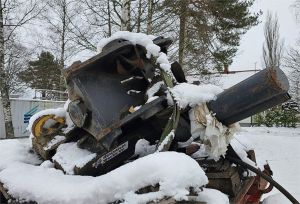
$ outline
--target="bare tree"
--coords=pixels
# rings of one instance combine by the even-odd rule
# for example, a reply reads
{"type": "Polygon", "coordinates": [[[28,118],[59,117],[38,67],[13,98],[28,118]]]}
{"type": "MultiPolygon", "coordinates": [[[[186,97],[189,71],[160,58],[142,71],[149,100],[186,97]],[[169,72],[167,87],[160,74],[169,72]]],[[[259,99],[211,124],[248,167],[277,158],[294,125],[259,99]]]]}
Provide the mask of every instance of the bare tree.
{"type": "Polygon", "coordinates": [[[32,54],[29,49],[20,43],[18,37],[14,36],[6,43],[5,44],[5,69],[7,80],[6,80],[8,84],[9,88],[9,93],[18,94],[23,93],[23,92],[27,87],[25,83],[21,80],[19,78],[19,73],[25,69],[32,54]]]}
{"type": "Polygon", "coordinates": [[[122,3],[122,7],[121,24],[121,30],[126,31],[130,31],[131,29],[131,20],[130,16],[131,18],[130,12],[131,14],[131,0],[123,0],[122,3]]]}
{"type": "Polygon", "coordinates": [[[291,7],[295,14],[296,20],[299,24],[300,20],[300,0],[295,0],[295,1],[291,6],[291,7]]]}
{"type": "Polygon", "coordinates": [[[186,36],[187,29],[186,29],[188,18],[188,14],[187,16],[188,9],[187,11],[188,6],[187,1],[183,0],[181,0],[180,3],[180,12],[179,16],[180,22],[179,39],[179,49],[178,56],[179,62],[180,64],[184,64],[183,62],[184,56],[186,36]]]}
{"type": "Polygon", "coordinates": [[[278,18],[277,15],[272,15],[269,11],[267,14],[266,22],[264,27],[264,31],[265,41],[263,47],[263,59],[264,67],[267,68],[275,68],[280,66],[281,61],[283,53],[283,41],[280,39],[279,28],[278,18]]]}
{"type": "MultiPolygon", "coordinates": [[[[82,9],[76,0],[48,0],[46,4],[47,12],[44,13],[42,17],[42,23],[46,24],[47,35],[45,35],[45,42],[43,50],[51,50],[52,52],[60,62],[61,69],[67,66],[67,62],[74,56],[85,48],[80,47],[78,41],[80,41],[74,33],[77,32],[76,28],[78,28],[77,24],[75,23],[80,22],[80,9],[82,9]]],[[[65,81],[61,73],[60,80],[60,86],[56,87],[61,91],[65,91],[65,81]]]]}
{"type": "MultiPolygon", "coordinates": [[[[290,91],[289,91],[293,99],[299,104],[300,104],[300,36],[296,42],[296,46],[289,48],[284,59],[284,64],[290,71],[289,75],[290,87],[290,91]]],[[[300,24],[300,0],[296,0],[293,5],[292,5],[295,12],[295,16],[297,24],[300,24]]],[[[300,111],[300,106],[299,109],[300,111]]]]}
{"type": "Polygon", "coordinates": [[[48,34],[45,38],[51,39],[51,44],[50,46],[53,52],[60,61],[61,67],[63,68],[67,59],[77,53],[76,46],[73,41],[73,37],[71,30],[72,24],[72,20],[79,14],[75,11],[77,6],[76,1],[72,0],[47,0],[47,13],[43,14],[43,19],[46,23],[48,34]]]}
{"type": "Polygon", "coordinates": [[[296,48],[290,48],[286,55],[284,59],[284,63],[285,67],[289,68],[290,70],[289,76],[290,88],[289,92],[294,100],[299,104],[300,104],[300,40],[296,48]]]}
{"type": "Polygon", "coordinates": [[[4,113],[4,118],[7,138],[13,138],[14,134],[12,121],[11,108],[9,97],[10,91],[10,86],[7,74],[5,67],[5,61],[6,43],[14,36],[18,29],[29,23],[34,19],[40,14],[41,10],[39,6],[38,1],[34,0],[25,1],[19,0],[0,0],[0,87],[2,102],[4,113]]]}

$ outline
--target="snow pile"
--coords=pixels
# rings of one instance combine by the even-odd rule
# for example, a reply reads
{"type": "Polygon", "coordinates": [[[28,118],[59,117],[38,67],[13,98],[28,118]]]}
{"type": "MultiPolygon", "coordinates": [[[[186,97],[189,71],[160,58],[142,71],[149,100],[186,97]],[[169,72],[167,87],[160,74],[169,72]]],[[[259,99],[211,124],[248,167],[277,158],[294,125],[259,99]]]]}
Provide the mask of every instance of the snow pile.
{"type": "Polygon", "coordinates": [[[75,125],[71,119],[69,114],[68,111],[68,106],[71,101],[69,98],[64,105],[65,115],[65,121],[67,126],[64,130],[64,133],[67,133],[75,127],[75,125]]]}
{"type": "Polygon", "coordinates": [[[242,143],[235,137],[230,143],[232,147],[237,154],[240,158],[240,159],[246,163],[250,164],[248,165],[256,166],[255,162],[254,162],[250,159],[248,157],[247,152],[252,149],[247,146],[247,144],[243,143],[242,143]]]}
{"type": "Polygon", "coordinates": [[[278,194],[271,195],[267,197],[263,200],[262,204],[289,204],[292,202],[290,201],[282,194],[280,193],[276,193],[278,194]]]}
{"type": "MultiPolygon", "coordinates": [[[[54,116],[58,118],[58,117],[63,118],[65,119],[66,127],[62,129],[64,133],[67,133],[75,127],[75,126],[70,117],[68,112],[67,111],[70,100],[68,99],[64,105],[64,107],[63,108],[49,109],[43,110],[35,114],[30,118],[29,123],[27,127],[27,129],[30,133],[29,139],[30,141],[30,147],[32,147],[32,138],[35,136],[30,132],[32,131],[32,127],[35,121],[39,118],[46,115],[56,115],[54,116]]],[[[47,126],[49,127],[57,122],[53,121],[55,120],[48,120],[44,126],[46,127],[47,126]]],[[[57,144],[62,141],[62,136],[60,137],[55,139],[53,142],[57,142],[56,144],[57,144]]],[[[56,145],[51,143],[47,145],[46,149],[50,149],[53,145],[56,145]]]]}
{"type": "Polygon", "coordinates": [[[170,141],[171,141],[173,140],[175,136],[175,133],[174,128],[164,139],[159,145],[157,148],[158,153],[159,152],[163,150],[166,145],[169,145],[170,141]]]}
{"type": "Polygon", "coordinates": [[[57,135],[51,140],[50,140],[44,148],[44,150],[48,150],[52,149],[52,148],[65,140],[67,138],[64,136],[57,135]]]}
{"type": "Polygon", "coordinates": [[[45,115],[55,115],[55,117],[65,118],[65,120],[67,127],[65,130],[65,132],[66,132],[73,128],[74,126],[73,122],[71,120],[69,115],[67,111],[68,106],[70,102],[70,100],[69,100],[64,104],[64,108],[48,109],[40,111],[35,114],[30,118],[29,123],[27,129],[27,130],[31,132],[32,127],[34,122],[39,118],[45,115]]]}
{"type": "Polygon", "coordinates": [[[61,165],[61,166],[67,174],[74,174],[74,170],[73,172],[75,166],[79,168],[83,167],[86,164],[96,157],[96,153],[92,153],[87,150],[81,149],[77,147],[77,143],[73,142],[69,143],[61,144],[57,149],[56,154],[51,158],[55,161],[61,165]]]}
{"type": "Polygon", "coordinates": [[[148,100],[151,98],[160,90],[161,86],[165,85],[164,84],[164,82],[160,81],[154,84],[148,89],[146,93],[148,100]]]}
{"type": "Polygon", "coordinates": [[[195,159],[201,159],[205,158],[209,156],[208,151],[205,149],[207,149],[205,145],[203,144],[195,143],[198,144],[200,146],[199,150],[192,154],[191,157],[195,159]]]}
{"type": "Polygon", "coordinates": [[[214,189],[210,189],[204,188],[203,191],[198,194],[197,201],[202,202],[209,204],[229,204],[229,201],[228,196],[219,191],[214,189]]]}
{"type": "Polygon", "coordinates": [[[156,145],[150,145],[150,142],[144,139],[139,139],[141,140],[138,140],[135,146],[135,155],[138,155],[140,157],[146,156],[155,152],[156,150],[156,145]]]}
{"type": "MultiPolygon", "coordinates": [[[[271,127],[243,127],[242,131],[238,132],[234,137],[238,139],[238,143],[245,145],[249,148],[253,148],[255,150],[257,165],[262,169],[266,161],[270,166],[274,174],[272,178],[289,191],[296,199],[300,200],[300,187],[299,189],[300,176],[299,172],[300,166],[300,128],[287,128],[279,127],[281,128],[271,127]]],[[[280,193],[275,187],[267,196],[276,193],[280,193]]],[[[279,199],[277,203],[291,203],[289,202],[284,202],[279,199]]],[[[275,201],[276,197],[275,195],[274,199],[275,201]]],[[[272,203],[271,201],[268,203],[272,203]]],[[[274,200],[274,204],[276,203],[274,200]]]]}
{"type": "MultiPolygon", "coordinates": [[[[216,95],[224,91],[220,88],[216,86],[212,85],[196,85],[185,83],[181,83],[177,85],[170,89],[170,91],[177,103],[180,108],[185,108],[188,106],[193,107],[198,104],[201,103],[216,99],[216,95]]],[[[171,100],[169,100],[169,104],[171,104],[174,102],[171,100]]]]}
{"type": "Polygon", "coordinates": [[[27,129],[27,130],[31,131],[34,121],[35,121],[39,118],[45,115],[56,115],[54,116],[63,118],[66,117],[66,112],[64,108],[58,108],[54,109],[48,109],[40,111],[35,114],[30,118],[29,123],[27,129]]]}
{"type": "Polygon", "coordinates": [[[122,39],[130,41],[131,43],[135,45],[137,44],[142,46],[146,48],[147,52],[146,56],[150,59],[151,57],[152,56],[156,58],[156,63],[159,64],[161,69],[173,76],[172,72],[171,71],[171,65],[166,54],[160,51],[160,47],[157,45],[153,43],[154,36],[145,34],[143,33],[136,33],[125,31],[120,31],[115,33],[110,37],[101,39],[98,45],[98,48],[99,52],[102,52],[103,47],[109,43],[110,42],[117,39],[122,39]]]}
{"type": "Polygon", "coordinates": [[[62,171],[52,168],[51,165],[35,166],[22,163],[17,163],[10,165],[0,173],[0,180],[13,196],[21,200],[28,201],[33,200],[40,204],[53,203],[109,203],[119,200],[125,203],[146,203],[153,200],[158,200],[167,197],[172,197],[178,200],[186,199],[189,192],[189,188],[192,187],[197,191],[201,190],[198,188],[208,183],[208,180],[203,171],[196,161],[184,154],[175,152],[163,152],[161,153],[155,153],[145,157],[138,159],[104,175],[98,177],[82,176],[64,175],[62,171]],[[134,193],[139,189],[147,186],[159,184],[159,191],[145,194],[140,194],[134,193]]]}
{"type": "Polygon", "coordinates": [[[40,167],[47,168],[54,168],[55,167],[54,163],[53,163],[49,160],[47,160],[40,164],[40,167]]]}
{"type": "Polygon", "coordinates": [[[27,141],[27,139],[18,140],[16,139],[8,139],[6,140],[0,140],[0,171],[6,168],[9,164],[17,162],[21,162],[35,165],[41,163],[37,155],[30,152],[30,147],[28,143],[23,142],[23,140],[27,141]]]}

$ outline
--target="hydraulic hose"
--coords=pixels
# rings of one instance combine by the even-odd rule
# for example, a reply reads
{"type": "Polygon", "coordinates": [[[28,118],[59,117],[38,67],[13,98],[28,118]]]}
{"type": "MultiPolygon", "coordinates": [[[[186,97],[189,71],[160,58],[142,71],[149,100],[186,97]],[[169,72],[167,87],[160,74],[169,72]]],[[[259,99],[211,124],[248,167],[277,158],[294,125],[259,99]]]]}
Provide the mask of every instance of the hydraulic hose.
{"type": "Polygon", "coordinates": [[[275,187],[283,194],[294,204],[299,204],[299,201],[298,201],[284,188],[274,180],[273,179],[273,178],[269,176],[264,173],[259,169],[254,167],[253,166],[246,163],[241,160],[230,156],[226,156],[227,159],[232,162],[236,164],[244,167],[245,168],[250,170],[260,176],[267,181],[272,185],[275,187]]]}

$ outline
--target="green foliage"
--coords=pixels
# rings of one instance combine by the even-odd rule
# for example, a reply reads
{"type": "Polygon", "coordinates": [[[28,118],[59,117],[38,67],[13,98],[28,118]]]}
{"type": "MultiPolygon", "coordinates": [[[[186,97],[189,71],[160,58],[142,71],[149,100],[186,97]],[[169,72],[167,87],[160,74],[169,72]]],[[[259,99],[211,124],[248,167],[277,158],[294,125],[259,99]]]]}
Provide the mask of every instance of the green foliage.
{"type": "MultiPolygon", "coordinates": [[[[200,54],[201,61],[204,61],[201,57],[210,58],[210,65],[218,70],[222,70],[225,64],[230,65],[234,56],[235,56],[239,46],[242,35],[246,33],[247,30],[259,23],[258,18],[261,13],[251,13],[249,9],[253,4],[255,0],[202,0],[200,1],[189,1],[188,10],[186,13],[187,17],[186,38],[186,42],[185,46],[186,50],[186,56],[194,56],[186,60],[190,65],[195,58],[195,63],[190,67],[196,67],[193,65],[199,65],[198,59],[200,54]]],[[[169,13],[173,13],[177,15],[181,15],[181,4],[187,0],[165,0],[164,4],[168,9],[165,10],[169,13]]]]}
{"type": "Polygon", "coordinates": [[[262,113],[258,113],[260,114],[256,114],[254,117],[254,120],[258,127],[259,126],[260,126],[264,124],[264,117],[262,113]]]}
{"type": "Polygon", "coordinates": [[[26,83],[30,87],[34,89],[42,89],[57,90],[61,90],[60,84],[61,80],[61,67],[59,62],[55,59],[53,55],[49,52],[42,51],[37,60],[29,62],[28,67],[26,70],[22,71],[19,75],[20,79],[26,83]]]}
{"type": "Polygon", "coordinates": [[[282,109],[282,107],[280,106],[276,106],[266,111],[265,114],[260,113],[260,114],[255,115],[254,118],[255,123],[259,126],[264,125],[268,127],[274,127],[272,126],[281,127],[296,127],[300,120],[299,116],[296,115],[299,114],[296,110],[292,109],[282,109]]]}

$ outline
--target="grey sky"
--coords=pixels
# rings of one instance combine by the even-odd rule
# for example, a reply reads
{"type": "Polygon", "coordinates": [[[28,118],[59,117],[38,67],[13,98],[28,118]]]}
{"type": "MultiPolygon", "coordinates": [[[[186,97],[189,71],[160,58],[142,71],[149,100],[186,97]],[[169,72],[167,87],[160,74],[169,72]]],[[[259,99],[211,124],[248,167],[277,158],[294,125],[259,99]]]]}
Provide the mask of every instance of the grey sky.
{"type": "Polygon", "coordinates": [[[253,7],[253,11],[259,11],[260,8],[263,12],[263,14],[260,18],[261,22],[258,26],[254,27],[247,32],[242,38],[241,45],[239,49],[238,54],[234,59],[234,61],[230,68],[232,70],[237,70],[254,69],[255,63],[257,61],[257,68],[261,68],[262,54],[262,45],[264,41],[263,28],[266,13],[269,9],[272,12],[277,12],[278,17],[280,26],[280,33],[285,42],[285,47],[287,47],[295,45],[296,38],[299,37],[300,39],[300,24],[297,25],[292,5],[296,0],[256,0],[256,1],[253,7]]]}

